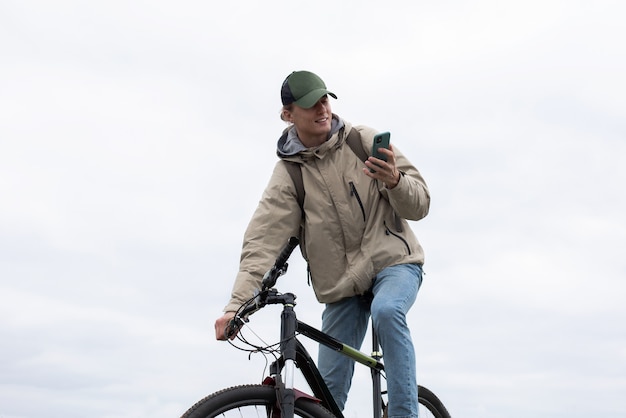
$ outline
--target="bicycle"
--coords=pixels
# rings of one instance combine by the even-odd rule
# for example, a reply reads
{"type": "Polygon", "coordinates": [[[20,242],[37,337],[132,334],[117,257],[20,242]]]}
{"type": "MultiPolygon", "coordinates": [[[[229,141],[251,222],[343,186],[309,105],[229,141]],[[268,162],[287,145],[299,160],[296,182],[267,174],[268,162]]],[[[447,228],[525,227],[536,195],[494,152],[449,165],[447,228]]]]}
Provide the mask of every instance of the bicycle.
{"type": "MultiPolygon", "coordinates": [[[[265,378],[262,384],[253,384],[237,386],[221,390],[200,400],[187,411],[181,418],[245,417],[290,418],[297,416],[307,418],[343,418],[343,414],[336,404],[320,373],[308,352],[296,336],[298,334],[331,348],[370,368],[371,372],[373,392],[373,418],[381,418],[387,415],[381,379],[384,375],[384,367],[377,337],[372,326],[372,355],[367,355],[298,320],[294,310],[296,295],[289,293],[281,294],[274,287],[279,277],[287,271],[287,260],[299,241],[293,236],[281,251],[273,266],[264,276],[261,288],[252,299],[242,305],[229,326],[228,337],[234,335],[249,319],[250,315],[269,305],[282,304],[280,341],[276,345],[262,348],[258,347],[251,351],[263,351],[274,354],[275,360],[270,366],[270,376],[265,378]],[[294,388],[295,368],[299,368],[313,394],[307,394],[294,388]]],[[[434,393],[422,386],[418,386],[418,399],[420,407],[420,417],[451,418],[443,404],[434,393]]],[[[239,334],[240,341],[247,342],[239,334]]]]}

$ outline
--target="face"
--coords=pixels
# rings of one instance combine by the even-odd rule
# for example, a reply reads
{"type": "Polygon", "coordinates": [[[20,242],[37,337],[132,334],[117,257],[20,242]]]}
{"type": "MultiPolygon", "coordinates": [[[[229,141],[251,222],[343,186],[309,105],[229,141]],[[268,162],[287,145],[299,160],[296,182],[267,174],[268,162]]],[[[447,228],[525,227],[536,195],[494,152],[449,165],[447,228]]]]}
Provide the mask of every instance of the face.
{"type": "Polygon", "coordinates": [[[328,96],[323,96],[313,107],[306,109],[293,104],[289,110],[285,109],[283,111],[284,120],[294,124],[299,137],[305,147],[311,147],[320,145],[326,141],[331,130],[332,114],[331,108],[328,96]]]}

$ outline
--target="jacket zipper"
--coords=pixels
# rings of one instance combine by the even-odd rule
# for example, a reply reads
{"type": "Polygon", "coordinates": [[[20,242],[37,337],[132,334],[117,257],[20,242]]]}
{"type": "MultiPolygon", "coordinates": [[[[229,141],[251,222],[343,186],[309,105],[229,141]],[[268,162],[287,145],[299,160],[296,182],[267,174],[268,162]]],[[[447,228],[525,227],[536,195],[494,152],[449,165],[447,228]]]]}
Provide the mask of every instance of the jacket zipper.
{"type": "Polygon", "coordinates": [[[351,180],[349,183],[351,196],[355,196],[358,203],[360,207],[362,214],[364,223],[366,221],[366,217],[364,207],[359,195],[353,182],[351,180]]]}
{"type": "Polygon", "coordinates": [[[386,221],[384,221],[384,224],[387,236],[388,235],[392,235],[397,238],[401,240],[404,244],[407,250],[409,255],[411,255],[411,252],[410,247],[407,241],[401,236],[391,231],[388,227],[386,223],[386,221]]]}

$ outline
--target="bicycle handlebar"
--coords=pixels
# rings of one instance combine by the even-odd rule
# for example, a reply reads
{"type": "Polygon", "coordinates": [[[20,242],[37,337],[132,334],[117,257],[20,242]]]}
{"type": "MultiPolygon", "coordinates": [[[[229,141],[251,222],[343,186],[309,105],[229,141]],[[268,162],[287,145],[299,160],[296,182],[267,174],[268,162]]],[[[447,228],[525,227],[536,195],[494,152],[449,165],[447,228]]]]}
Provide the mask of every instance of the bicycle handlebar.
{"type": "Polygon", "coordinates": [[[261,291],[263,291],[273,287],[276,283],[279,276],[285,272],[287,265],[287,261],[289,257],[295,248],[299,243],[299,239],[296,237],[290,237],[287,243],[283,248],[276,260],[272,268],[266,272],[263,278],[262,286],[261,291]]]}
{"type": "Polygon", "coordinates": [[[286,262],[295,248],[299,243],[299,238],[291,236],[288,241],[277,258],[275,263],[275,267],[281,268],[286,262]]]}
{"type": "Polygon", "coordinates": [[[226,328],[225,333],[226,337],[229,338],[236,333],[241,326],[248,316],[265,306],[266,302],[266,295],[263,293],[275,286],[278,277],[286,271],[287,267],[287,261],[293,251],[299,244],[299,239],[296,237],[290,237],[287,243],[281,251],[274,264],[264,275],[260,292],[256,295],[254,304],[249,304],[240,311],[237,316],[232,319],[226,328]]]}

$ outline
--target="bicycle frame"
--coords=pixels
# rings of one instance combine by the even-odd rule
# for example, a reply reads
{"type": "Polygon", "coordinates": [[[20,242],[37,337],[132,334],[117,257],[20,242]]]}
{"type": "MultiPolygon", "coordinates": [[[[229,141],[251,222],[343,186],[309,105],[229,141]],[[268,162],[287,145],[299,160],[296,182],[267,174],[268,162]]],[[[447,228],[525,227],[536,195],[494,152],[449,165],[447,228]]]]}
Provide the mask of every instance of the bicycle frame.
{"type": "Polygon", "coordinates": [[[281,338],[280,349],[281,355],[270,367],[270,374],[274,377],[283,418],[292,418],[296,394],[294,386],[295,367],[298,367],[317,400],[338,418],[343,418],[343,414],[336,404],[316,365],[301,342],[296,337],[297,333],[338,352],[371,369],[373,388],[373,400],[374,418],[381,418],[382,414],[381,381],[381,374],[384,370],[384,365],[380,360],[382,356],[379,350],[378,340],[372,328],[373,342],[373,351],[372,356],[367,355],[352,347],[305,323],[298,320],[293,309],[295,305],[295,296],[289,293],[281,295],[276,293],[268,298],[268,303],[273,304],[283,303],[283,309],[281,316],[281,338]]]}
{"type": "MultiPolygon", "coordinates": [[[[239,308],[224,330],[224,339],[230,340],[235,337],[250,315],[269,305],[281,304],[283,308],[281,314],[281,327],[278,354],[274,345],[262,347],[251,344],[242,336],[237,336],[241,341],[255,349],[248,350],[235,346],[246,351],[253,352],[271,353],[276,356],[270,367],[270,377],[265,378],[262,385],[249,385],[237,386],[221,390],[204,398],[191,407],[183,417],[206,418],[232,412],[239,416],[246,411],[256,410],[257,416],[262,409],[273,418],[293,418],[297,403],[298,411],[306,416],[328,416],[328,411],[338,418],[343,416],[312,358],[296,336],[300,334],[361,364],[370,368],[373,385],[373,418],[381,418],[383,411],[383,396],[386,392],[381,391],[381,379],[384,369],[376,333],[372,326],[372,354],[369,356],[352,347],[309,325],[298,320],[294,310],[296,296],[290,293],[280,294],[274,287],[279,276],[285,273],[289,256],[299,242],[297,238],[291,237],[277,258],[275,263],[262,278],[261,288],[256,291],[253,297],[244,302],[239,308]],[[309,395],[294,388],[295,367],[298,367],[314,395],[309,395]]],[[[419,386],[417,403],[436,418],[450,418],[450,414],[436,395],[425,387],[419,386]]]]}

